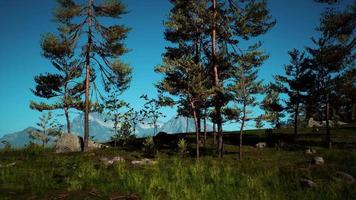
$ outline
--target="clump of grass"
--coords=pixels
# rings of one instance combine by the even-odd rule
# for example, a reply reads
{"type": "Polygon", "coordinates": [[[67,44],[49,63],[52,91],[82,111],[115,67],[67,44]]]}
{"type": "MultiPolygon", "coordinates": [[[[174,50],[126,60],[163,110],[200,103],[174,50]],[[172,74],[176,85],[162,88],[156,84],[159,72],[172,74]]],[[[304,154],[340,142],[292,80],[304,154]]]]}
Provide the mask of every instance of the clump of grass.
{"type": "Polygon", "coordinates": [[[183,156],[187,153],[187,143],[185,139],[183,138],[181,139],[179,139],[178,143],[178,147],[179,153],[182,157],[183,156]]]}

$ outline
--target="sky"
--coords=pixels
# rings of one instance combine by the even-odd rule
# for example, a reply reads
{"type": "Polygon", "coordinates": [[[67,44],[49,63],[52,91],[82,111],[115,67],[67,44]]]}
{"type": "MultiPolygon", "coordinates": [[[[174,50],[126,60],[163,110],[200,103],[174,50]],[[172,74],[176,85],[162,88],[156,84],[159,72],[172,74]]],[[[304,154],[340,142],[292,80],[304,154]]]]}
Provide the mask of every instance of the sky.
{"type": "MultiPolygon", "coordinates": [[[[31,93],[30,88],[34,88],[34,76],[52,70],[50,63],[41,54],[40,44],[41,36],[47,32],[55,32],[57,25],[53,22],[52,12],[56,5],[55,0],[0,0],[0,136],[25,129],[29,126],[35,126],[41,113],[30,109],[28,104],[32,100],[40,100],[31,93]]],[[[133,68],[133,77],[130,88],[120,97],[128,102],[136,109],[141,109],[143,103],[138,97],[143,94],[150,94],[153,98],[156,91],[154,84],[162,77],[154,72],[154,67],[162,62],[162,54],[169,43],[164,40],[164,29],[163,22],[167,18],[171,6],[168,0],[123,0],[130,12],[114,23],[124,24],[132,29],[125,43],[131,51],[123,57],[124,61],[129,63],[133,68]]],[[[315,28],[319,22],[320,14],[325,6],[309,0],[269,0],[268,6],[272,15],[277,21],[276,26],[265,35],[259,38],[263,43],[263,48],[270,56],[261,69],[259,78],[269,81],[274,74],[283,74],[283,66],[289,62],[288,51],[294,48],[301,49],[305,46],[310,44],[310,38],[316,34],[315,28]]],[[[176,114],[174,109],[167,108],[163,109],[168,119],[176,114]]]]}

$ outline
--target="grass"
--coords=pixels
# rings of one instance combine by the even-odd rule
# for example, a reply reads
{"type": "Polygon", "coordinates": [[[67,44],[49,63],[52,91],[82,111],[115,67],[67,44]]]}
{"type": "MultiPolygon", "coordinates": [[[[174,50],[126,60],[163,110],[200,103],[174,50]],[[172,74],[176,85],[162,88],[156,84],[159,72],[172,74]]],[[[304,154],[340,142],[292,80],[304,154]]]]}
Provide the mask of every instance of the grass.
{"type": "MultiPolygon", "coordinates": [[[[198,161],[188,155],[183,157],[171,148],[170,154],[160,150],[154,159],[158,161],[157,165],[137,166],[132,165],[130,161],[143,158],[144,154],[139,150],[108,149],[85,153],[75,153],[59,155],[53,153],[52,150],[35,147],[19,150],[12,150],[0,151],[0,164],[3,166],[10,163],[17,162],[13,167],[0,167],[0,199],[118,199],[160,199],[164,200],[175,199],[243,199],[264,199],[282,200],[295,199],[307,200],[320,199],[356,199],[356,184],[348,184],[335,176],[335,171],[343,171],[356,176],[356,150],[345,148],[328,150],[320,147],[317,148],[317,155],[325,158],[326,164],[322,166],[314,166],[310,162],[314,155],[305,155],[303,150],[293,150],[278,148],[257,149],[249,146],[244,146],[244,161],[236,160],[237,146],[226,144],[227,155],[222,159],[218,159],[208,150],[203,151],[203,157],[198,161]],[[108,168],[103,165],[99,158],[112,156],[120,156],[125,158],[125,162],[116,164],[108,168]],[[300,178],[310,178],[319,185],[315,188],[307,188],[300,185],[300,178]]],[[[209,148],[213,148],[210,144],[209,148]]]]}

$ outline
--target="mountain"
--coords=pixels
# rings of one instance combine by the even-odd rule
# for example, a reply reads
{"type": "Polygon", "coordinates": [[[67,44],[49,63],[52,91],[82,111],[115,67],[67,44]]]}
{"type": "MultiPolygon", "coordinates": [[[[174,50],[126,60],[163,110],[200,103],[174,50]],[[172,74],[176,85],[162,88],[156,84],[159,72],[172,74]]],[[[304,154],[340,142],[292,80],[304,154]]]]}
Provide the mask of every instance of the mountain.
{"type": "MultiPolygon", "coordinates": [[[[187,130],[187,126],[188,128],[188,132],[195,132],[195,124],[194,119],[190,118],[188,120],[188,124],[187,122],[187,118],[185,117],[180,116],[178,117],[174,117],[172,118],[163,125],[162,128],[159,129],[159,131],[164,132],[171,134],[176,133],[185,133],[187,130]]],[[[212,131],[213,129],[211,125],[209,124],[207,124],[207,131],[212,131]]],[[[201,127],[203,131],[203,123],[201,123],[201,127]]]]}
{"type": "MultiPolygon", "coordinates": [[[[89,116],[89,128],[90,136],[91,136],[97,141],[102,142],[110,140],[111,137],[113,133],[113,122],[110,120],[106,120],[107,117],[103,114],[95,113],[91,113],[89,116]]],[[[82,136],[84,135],[84,115],[79,115],[78,117],[74,118],[71,125],[72,127],[72,132],[75,134],[82,136]]],[[[140,123],[136,126],[136,130],[135,133],[137,137],[145,137],[153,134],[153,126],[147,124],[147,122],[142,122],[144,123],[140,123]]],[[[163,122],[158,122],[158,126],[159,128],[163,126],[163,122]]]]}
{"type": "MultiPolygon", "coordinates": [[[[94,138],[94,140],[101,142],[109,141],[113,133],[113,122],[109,120],[104,120],[106,119],[105,115],[97,113],[91,113],[89,117],[89,126],[90,136],[94,138]]],[[[164,123],[158,121],[158,132],[165,132],[170,134],[177,133],[185,133],[187,128],[187,118],[183,117],[174,117],[164,123]]],[[[23,147],[29,143],[30,139],[27,132],[37,130],[36,128],[30,127],[19,132],[7,134],[0,138],[0,141],[7,140],[13,147],[18,148],[23,147]]],[[[148,124],[146,121],[137,125],[135,133],[137,137],[145,137],[149,136],[153,134],[153,126],[148,124]]],[[[83,124],[84,116],[80,115],[73,119],[71,125],[72,129],[72,133],[78,135],[83,136],[84,132],[83,124]]],[[[188,120],[188,132],[195,132],[194,120],[190,118],[188,120]]],[[[207,129],[208,131],[212,131],[212,127],[208,122],[207,129]]],[[[0,142],[0,149],[5,146],[0,142]]],[[[203,123],[202,128],[203,130],[203,123]]]]}
{"type": "MultiPolygon", "coordinates": [[[[32,127],[28,127],[28,128],[18,132],[7,134],[0,138],[0,141],[6,141],[10,143],[13,148],[20,148],[26,146],[28,143],[29,145],[30,139],[28,133],[32,131],[36,131],[37,129],[32,127]]],[[[4,144],[2,143],[0,143],[0,148],[4,148],[4,144]]]]}

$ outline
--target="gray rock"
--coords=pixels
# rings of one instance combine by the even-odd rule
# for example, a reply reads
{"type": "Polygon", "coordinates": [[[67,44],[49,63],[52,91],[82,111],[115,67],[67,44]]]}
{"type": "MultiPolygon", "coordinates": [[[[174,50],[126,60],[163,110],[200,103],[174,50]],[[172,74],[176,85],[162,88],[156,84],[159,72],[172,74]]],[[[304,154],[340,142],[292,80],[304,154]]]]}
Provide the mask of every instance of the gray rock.
{"type": "Polygon", "coordinates": [[[308,121],[308,125],[307,126],[311,128],[316,127],[322,127],[323,125],[323,124],[317,121],[316,121],[312,118],[311,117],[308,121]]]}
{"type": "Polygon", "coordinates": [[[316,152],[316,150],[310,147],[305,150],[305,154],[310,155],[317,153],[316,152]]]}
{"type": "Polygon", "coordinates": [[[108,146],[102,144],[92,141],[88,141],[88,148],[89,150],[102,149],[108,148],[108,146]]]}
{"type": "Polygon", "coordinates": [[[346,183],[351,184],[353,184],[355,182],[355,178],[351,175],[347,173],[341,171],[337,171],[336,174],[337,177],[343,179],[346,183]]]}
{"type": "Polygon", "coordinates": [[[325,163],[324,159],[322,157],[316,156],[318,157],[314,157],[313,162],[312,160],[313,164],[318,165],[324,165],[325,163]]]}
{"type": "Polygon", "coordinates": [[[66,133],[66,134],[61,135],[61,136],[58,140],[55,146],[55,152],[58,153],[63,153],[78,152],[82,151],[82,143],[83,139],[79,136],[78,136],[71,134],[66,133]]]}
{"type": "Polygon", "coordinates": [[[123,162],[125,161],[124,158],[117,156],[118,157],[114,157],[110,159],[105,157],[104,157],[100,159],[106,167],[112,166],[113,165],[118,162],[123,162]]]}
{"type": "Polygon", "coordinates": [[[313,188],[317,187],[317,184],[313,181],[309,179],[303,178],[299,180],[301,181],[300,182],[303,187],[313,188]]]}
{"type": "Polygon", "coordinates": [[[135,160],[131,162],[131,164],[136,165],[152,165],[157,164],[157,161],[152,160],[147,158],[145,158],[141,160],[135,160]]]}
{"type": "Polygon", "coordinates": [[[258,148],[263,148],[267,147],[267,143],[265,142],[260,142],[256,144],[255,147],[258,148]]]}

